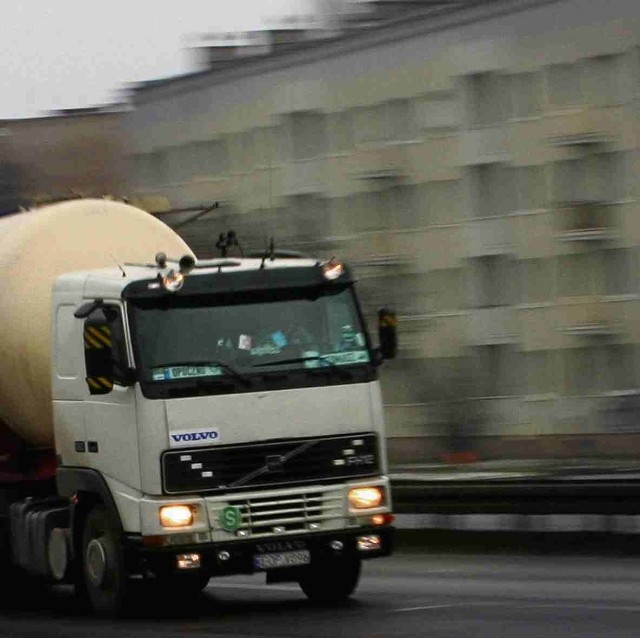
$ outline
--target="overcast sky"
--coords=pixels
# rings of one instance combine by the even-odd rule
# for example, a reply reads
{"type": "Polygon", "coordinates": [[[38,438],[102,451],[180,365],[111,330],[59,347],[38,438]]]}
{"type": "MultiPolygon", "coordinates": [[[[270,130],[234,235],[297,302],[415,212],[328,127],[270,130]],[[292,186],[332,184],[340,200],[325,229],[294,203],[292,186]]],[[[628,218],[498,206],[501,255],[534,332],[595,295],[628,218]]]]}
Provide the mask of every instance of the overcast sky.
{"type": "Polygon", "coordinates": [[[129,83],[173,75],[194,69],[195,56],[188,49],[200,34],[243,31],[279,25],[285,17],[310,15],[316,5],[316,0],[131,0],[58,0],[52,3],[41,0],[3,0],[0,14],[0,119],[31,117],[57,109],[91,106],[120,100],[120,89],[129,83]]]}

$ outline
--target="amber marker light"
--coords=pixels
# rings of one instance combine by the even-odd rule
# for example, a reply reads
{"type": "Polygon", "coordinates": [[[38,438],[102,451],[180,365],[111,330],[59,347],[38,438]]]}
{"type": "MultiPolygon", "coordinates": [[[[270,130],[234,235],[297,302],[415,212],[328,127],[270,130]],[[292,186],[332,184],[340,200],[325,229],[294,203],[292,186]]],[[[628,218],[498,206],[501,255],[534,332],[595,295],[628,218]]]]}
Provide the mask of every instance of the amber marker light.
{"type": "Polygon", "coordinates": [[[394,515],[388,513],[386,514],[377,514],[371,517],[371,523],[377,526],[384,525],[392,523],[395,519],[394,515]]]}
{"type": "Polygon", "coordinates": [[[191,507],[186,505],[172,505],[161,507],[159,511],[160,521],[163,527],[183,527],[191,525],[193,522],[193,512],[191,507]]]}
{"type": "Polygon", "coordinates": [[[364,487],[354,488],[349,491],[348,498],[349,504],[352,509],[367,509],[379,507],[383,502],[384,493],[381,487],[374,486],[370,487],[364,487]]]}

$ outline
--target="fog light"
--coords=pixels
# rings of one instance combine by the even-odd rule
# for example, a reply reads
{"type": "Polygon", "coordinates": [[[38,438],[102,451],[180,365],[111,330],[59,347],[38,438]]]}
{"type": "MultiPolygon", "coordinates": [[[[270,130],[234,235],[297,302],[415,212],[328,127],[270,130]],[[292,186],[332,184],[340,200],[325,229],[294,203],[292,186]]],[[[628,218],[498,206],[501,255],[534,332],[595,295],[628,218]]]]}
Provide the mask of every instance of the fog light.
{"type": "Polygon", "coordinates": [[[159,511],[160,521],[163,527],[183,527],[191,525],[193,522],[193,512],[191,507],[186,505],[173,505],[161,507],[159,511]]]}
{"type": "Polygon", "coordinates": [[[363,487],[351,489],[349,492],[348,497],[349,504],[352,509],[367,509],[379,507],[383,502],[384,493],[382,487],[373,486],[371,487],[363,487]]]}
{"type": "Polygon", "coordinates": [[[176,564],[178,569],[181,570],[195,569],[200,568],[201,564],[201,559],[200,554],[194,553],[188,554],[178,554],[176,557],[176,564]]]}
{"type": "Polygon", "coordinates": [[[381,540],[380,536],[376,535],[368,535],[364,536],[357,537],[357,547],[359,551],[367,552],[368,551],[373,551],[381,549],[381,540]]]}

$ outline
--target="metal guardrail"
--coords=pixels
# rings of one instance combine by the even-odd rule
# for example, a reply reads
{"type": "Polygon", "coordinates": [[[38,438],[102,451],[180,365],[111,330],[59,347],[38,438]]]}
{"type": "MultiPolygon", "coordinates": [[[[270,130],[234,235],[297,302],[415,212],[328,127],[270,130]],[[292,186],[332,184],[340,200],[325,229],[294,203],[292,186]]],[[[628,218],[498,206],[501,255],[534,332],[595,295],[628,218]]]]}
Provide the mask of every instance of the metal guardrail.
{"type": "Polygon", "coordinates": [[[445,482],[397,479],[392,481],[392,490],[394,509],[398,516],[398,527],[408,529],[433,529],[485,531],[553,532],[588,532],[640,534],[640,478],[622,480],[618,477],[604,478],[556,478],[551,479],[475,481],[451,480],[445,482]]]}

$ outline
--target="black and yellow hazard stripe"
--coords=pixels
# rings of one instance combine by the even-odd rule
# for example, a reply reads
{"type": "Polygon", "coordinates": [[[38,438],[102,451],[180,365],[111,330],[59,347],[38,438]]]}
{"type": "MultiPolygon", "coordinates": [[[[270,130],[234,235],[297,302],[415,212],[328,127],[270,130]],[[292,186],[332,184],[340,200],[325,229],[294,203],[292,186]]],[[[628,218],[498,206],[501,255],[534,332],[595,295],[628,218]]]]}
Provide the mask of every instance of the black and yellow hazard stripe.
{"type": "Polygon", "coordinates": [[[105,325],[99,326],[86,326],[84,332],[84,341],[86,349],[98,349],[109,348],[112,346],[111,333],[109,326],[105,325]]]}
{"type": "Polygon", "coordinates": [[[91,393],[105,393],[113,389],[113,382],[110,380],[102,376],[97,377],[86,377],[86,381],[90,389],[91,393]]]}
{"type": "Polygon", "coordinates": [[[390,314],[386,314],[381,316],[379,320],[379,327],[397,327],[398,323],[397,315],[390,314]]]}

